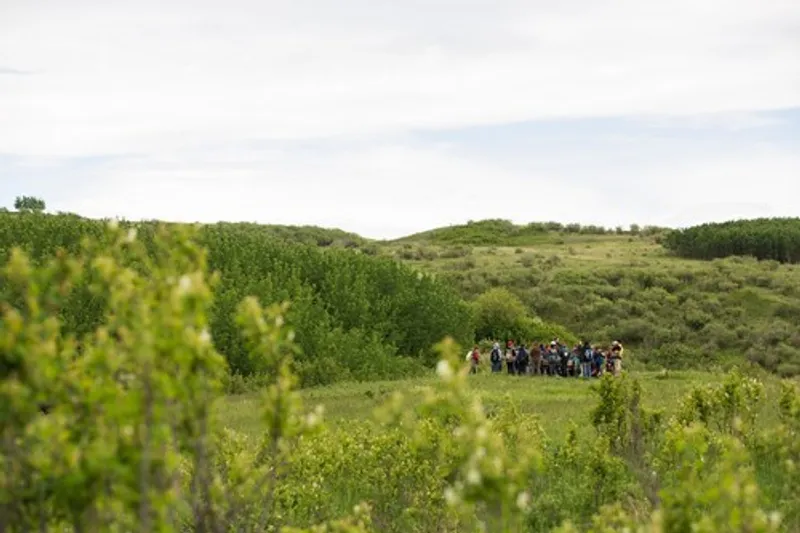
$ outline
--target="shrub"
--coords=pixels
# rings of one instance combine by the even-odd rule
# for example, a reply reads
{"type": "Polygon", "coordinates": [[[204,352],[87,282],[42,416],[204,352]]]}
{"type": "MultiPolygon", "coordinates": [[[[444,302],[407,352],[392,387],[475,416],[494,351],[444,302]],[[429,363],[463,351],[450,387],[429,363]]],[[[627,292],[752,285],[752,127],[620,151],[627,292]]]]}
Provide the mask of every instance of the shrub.
{"type": "Polygon", "coordinates": [[[449,246],[441,250],[440,257],[449,259],[466,257],[473,254],[472,248],[465,246],[449,246]]]}
{"type": "Polygon", "coordinates": [[[528,317],[526,308],[519,298],[505,288],[494,288],[480,295],[473,304],[473,312],[475,328],[475,338],[480,339],[519,339],[524,335],[525,321],[528,317]]]}

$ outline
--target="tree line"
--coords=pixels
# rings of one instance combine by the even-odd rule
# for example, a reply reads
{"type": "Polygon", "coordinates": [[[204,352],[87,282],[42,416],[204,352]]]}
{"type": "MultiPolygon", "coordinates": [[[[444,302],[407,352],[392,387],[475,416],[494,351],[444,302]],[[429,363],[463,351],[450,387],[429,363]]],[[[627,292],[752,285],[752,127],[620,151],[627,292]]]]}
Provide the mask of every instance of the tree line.
{"type": "Polygon", "coordinates": [[[800,218],[760,218],[747,220],[738,220],[719,223],[708,223],[670,232],[664,238],[662,242],[667,249],[682,257],[698,259],[711,259],[732,256],[752,256],[760,260],[773,260],[783,263],[800,263],[800,218]]]}

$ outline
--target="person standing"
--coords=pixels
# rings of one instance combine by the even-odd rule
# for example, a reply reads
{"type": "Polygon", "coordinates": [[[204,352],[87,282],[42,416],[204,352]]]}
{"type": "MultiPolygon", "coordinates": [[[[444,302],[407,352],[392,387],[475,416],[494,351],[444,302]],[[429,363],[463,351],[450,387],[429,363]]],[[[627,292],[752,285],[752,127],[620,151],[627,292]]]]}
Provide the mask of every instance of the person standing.
{"type": "Polygon", "coordinates": [[[494,343],[491,351],[490,358],[492,373],[496,373],[501,372],[502,368],[502,356],[499,344],[498,343],[494,343]]]}
{"type": "Polygon", "coordinates": [[[595,373],[596,377],[601,377],[604,373],[605,368],[606,364],[606,353],[601,347],[596,347],[594,354],[594,361],[595,373]]]}
{"type": "Polygon", "coordinates": [[[615,376],[620,376],[622,369],[622,364],[623,354],[624,348],[618,340],[615,340],[612,344],[611,355],[611,359],[613,362],[613,372],[615,376]]]}
{"type": "Polygon", "coordinates": [[[512,341],[508,341],[505,357],[507,367],[507,371],[509,375],[513,375],[515,373],[516,361],[516,351],[514,345],[512,341]]]}
{"type": "Polygon", "coordinates": [[[529,361],[529,354],[523,343],[517,348],[516,361],[516,370],[518,375],[523,375],[527,374],[529,361]]]}
{"type": "Polygon", "coordinates": [[[478,346],[474,345],[471,355],[470,359],[471,365],[470,373],[477,374],[480,363],[480,352],[478,346]]]}
{"type": "Polygon", "coordinates": [[[568,376],[568,365],[570,356],[570,352],[567,346],[560,343],[558,345],[559,358],[560,374],[563,378],[568,376]]]}
{"type": "Polygon", "coordinates": [[[548,375],[555,376],[559,374],[560,366],[560,360],[559,353],[556,341],[552,341],[549,348],[548,353],[548,375]]]}
{"type": "Polygon", "coordinates": [[[568,361],[568,373],[570,377],[580,377],[581,373],[581,348],[580,344],[576,344],[572,349],[570,353],[570,357],[568,361]]]}
{"type": "Polygon", "coordinates": [[[534,375],[539,375],[542,370],[542,356],[543,350],[541,345],[538,346],[533,342],[531,353],[531,373],[534,375]]]}
{"type": "Polygon", "coordinates": [[[581,350],[582,350],[581,365],[581,374],[583,378],[590,378],[592,375],[592,367],[594,356],[594,351],[591,345],[588,340],[585,340],[582,345],[581,350]]]}

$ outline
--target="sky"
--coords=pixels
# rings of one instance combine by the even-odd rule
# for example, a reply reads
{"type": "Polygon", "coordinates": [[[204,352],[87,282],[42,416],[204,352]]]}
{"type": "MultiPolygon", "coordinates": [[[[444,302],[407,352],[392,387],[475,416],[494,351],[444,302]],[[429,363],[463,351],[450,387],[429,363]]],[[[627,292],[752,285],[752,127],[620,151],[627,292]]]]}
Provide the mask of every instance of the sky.
{"type": "Polygon", "coordinates": [[[392,238],[441,226],[499,217],[521,223],[552,220],[609,226],[636,224],[679,227],[709,221],[766,216],[800,216],[800,3],[796,0],[459,0],[136,0],[0,0],[0,206],[12,207],[16,195],[44,197],[50,211],[70,211],[86,216],[212,222],[222,220],[337,227],[373,238],[392,238]]]}

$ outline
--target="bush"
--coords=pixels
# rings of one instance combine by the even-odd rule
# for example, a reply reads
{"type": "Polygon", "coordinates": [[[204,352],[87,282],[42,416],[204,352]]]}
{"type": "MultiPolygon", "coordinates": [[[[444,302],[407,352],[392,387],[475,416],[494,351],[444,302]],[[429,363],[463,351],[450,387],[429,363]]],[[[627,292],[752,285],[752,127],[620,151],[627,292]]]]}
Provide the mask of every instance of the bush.
{"type": "Polygon", "coordinates": [[[448,259],[459,258],[470,256],[473,252],[472,248],[465,246],[449,246],[441,250],[440,257],[448,259]]]}
{"type": "Polygon", "coordinates": [[[473,304],[473,318],[475,326],[475,338],[480,339],[520,339],[526,332],[526,321],[528,315],[524,305],[515,295],[505,288],[493,288],[479,296],[473,304]]]}
{"type": "Polygon", "coordinates": [[[520,265],[526,268],[530,268],[534,266],[535,262],[535,258],[530,255],[526,255],[522,257],[519,260],[520,265]]]}

